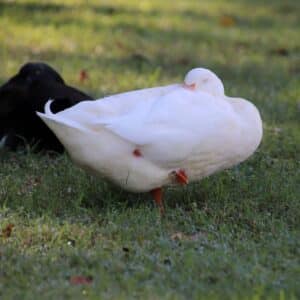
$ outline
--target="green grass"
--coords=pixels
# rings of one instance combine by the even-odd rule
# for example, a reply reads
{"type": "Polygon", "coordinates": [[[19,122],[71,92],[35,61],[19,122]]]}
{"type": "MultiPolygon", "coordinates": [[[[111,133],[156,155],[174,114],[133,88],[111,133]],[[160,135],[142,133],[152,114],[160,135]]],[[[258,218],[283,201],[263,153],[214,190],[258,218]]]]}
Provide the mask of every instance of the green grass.
{"type": "Polygon", "coordinates": [[[42,60],[54,66],[68,82],[98,97],[118,92],[180,81],[187,70],[197,65],[213,69],[223,80],[227,94],[245,97],[252,100],[260,110],[264,121],[264,139],[257,153],[245,163],[182,189],[168,189],[165,195],[167,217],[161,221],[149,195],[127,193],[101,180],[90,177],[74,166],[66,156],[52,157],[29,153],[0,153],[0,228],[4,230],[9,223],[14,225],[10,237],[0,236],[0,299],[65,299],[279,299],[300,299],[300,156],[300,89],[299,78],[300,72],[299,5],[297,1],[250,1],[245,0],[225,1],[141,1],[135,0],[95,1],[31,1],[0,1],[0,84],[16,72],[21,64],[29,60],[42,60]],[[80,276],[92,276],[92,285],[71,285],[70,278],[80,276]],[[83,84],[78,79],[81,68],[88,70],[90,79],[83,84]],[[221,26],[220,21],[223,15],[233,17],[233,26],[221,26]]]}

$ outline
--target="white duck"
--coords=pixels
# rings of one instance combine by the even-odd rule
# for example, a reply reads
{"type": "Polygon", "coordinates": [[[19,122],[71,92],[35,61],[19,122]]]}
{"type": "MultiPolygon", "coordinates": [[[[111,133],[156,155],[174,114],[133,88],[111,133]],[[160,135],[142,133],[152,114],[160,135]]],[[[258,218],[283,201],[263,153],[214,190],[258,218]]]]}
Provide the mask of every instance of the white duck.
{"type": "Polygon", "coordinates": [[[91,173],[105,177],[127,190],[135,192],[144,192],[151,191],[162,213],[163,211],[161,188],[166,185],[175,184],[186,184],[200,179],[220,170],[231,167],[247,159],[256,149],[260,143],[262,136],[262,123],[259,112],[253,104],[241,98],[234,98],[225,96],[222,82],[213,72],[202,68],[197,68],[190,71],[186,76],[183,84],[175,84],[161,87],[139,90],[115,95],[94,101],[84,101],[70,108],[55,114],[50,111],[51,100],[46,104],[45,114],[37,113],[54,133],[65,147],[76,164],[91,173]]]}

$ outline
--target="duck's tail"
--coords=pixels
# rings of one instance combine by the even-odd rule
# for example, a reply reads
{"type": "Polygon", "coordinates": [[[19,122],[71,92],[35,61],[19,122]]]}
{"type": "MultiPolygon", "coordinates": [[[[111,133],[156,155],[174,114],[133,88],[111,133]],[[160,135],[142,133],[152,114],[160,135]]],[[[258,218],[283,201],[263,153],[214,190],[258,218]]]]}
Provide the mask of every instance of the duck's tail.
{"type": "Polygon", "coordinates": [[[9,137],[7,136],[9,135],[5,134],[0,138],[0,149],[5,147],[7,138],[9,137]]]}
{"type": "Polygon", "coordinates": [[[78,144],[78,140],[86,130],[77,122],[73,121],[72,119],[65,116],[64,112],[54,113],[51,110],[51,104],[52,100],[49,100],[45,106],[44,113],[36,112],[37,114],[47,126],[56,136],[66,149],[73,149],[78,144]]]}
{"type": "Polygon", "coordinates": [[[51,110],[51,103],[55,100],[49,99],[45,105],[44,109],[44,113],[39,112],[35,112],[51,130],[58,136],[59,134],[60,129],[58,128],[67,127],[71,129],[77,129],[82,130],[83,128],[78,122],[74,122],[71,118],[66,118],[62,112],[57,113],[53,113],[51,110]]]}
{"type": "Polygon", "coordinates": [[[45,105],[44,110],[46,115],[54,115],[51,110],[51,105],[54,100],[53,99],[49,99],[45,105]]]}

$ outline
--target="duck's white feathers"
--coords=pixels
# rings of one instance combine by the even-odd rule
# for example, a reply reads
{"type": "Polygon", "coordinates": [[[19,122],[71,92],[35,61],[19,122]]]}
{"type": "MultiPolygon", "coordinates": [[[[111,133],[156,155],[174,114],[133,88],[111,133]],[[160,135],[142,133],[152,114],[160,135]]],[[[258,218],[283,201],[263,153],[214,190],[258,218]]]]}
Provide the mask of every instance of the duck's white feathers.
{"type": "Polygon", "coordinates": [[[201,145],[206,148],[204,144],[214,147],[216,143],[220,143],[222,139],[228,140],[227,134],[224,136],[224,128],[228,127],[228,122],[233,125],[231,129],[231,135],[235,122],[238,122],[238,117],[234,112],[230,104],[201,91],[194,92],[183,88],[179,85],[174,85],[161,88],[144,90],[106,98],[100,101],[90,101],[81,103],[74,107],[61,113],[56,114],[56,119],[71,126],[95,132],[99,132],[105,128],[142,150],[143,156],[147,159],[168,166],[174,166],[188,158],[201,145]],[[126,100],[125,110],[123,105],[126,100]],[[68,116],[70,112],[72,119],[68,116]]]}

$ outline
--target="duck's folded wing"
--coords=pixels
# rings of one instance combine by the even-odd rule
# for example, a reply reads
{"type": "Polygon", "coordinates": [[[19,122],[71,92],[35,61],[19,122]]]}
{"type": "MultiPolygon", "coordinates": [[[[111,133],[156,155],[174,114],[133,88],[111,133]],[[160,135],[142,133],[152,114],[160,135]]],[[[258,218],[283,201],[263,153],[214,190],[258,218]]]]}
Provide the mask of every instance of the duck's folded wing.
{"type": "Polygon", "coordinates": [[[153,88],[137,90],[114,95],[92,101],[83,101],[70,108],[55,114],[51,112],[49,102],[45,106],[45,111],[46,115],[52,118],[66,122],[72,121],[74,123],[78,123],[78,126],[93,130],[97,128],[97,124],[114,123],[114,119],[121,119],[137,107],[138,107],[140,102],[145,106],[153,99],[164,96],[166,94],[178,88],[181,85],[175,84],[171,85],[153,88]]]}
{"type": "MultiPolygon", "coordinates": [[[[170,85],[143,89],[126,92],[105,97],[96,101],[98,105],[94,107],[101,112],[104,108],[105,112],[110,112],[109,116],[115,116],[119,117],[131,111],[139,103],[145,103],[152,100],[157,98],[162,97],[171,92],[178,89],[182,85],[176,84],[172,84],[170,85]]],[[[104,115],[107,116],[107,114],[104,115]]]]}
{"type": "Polygon", "coordinates": [[[131,111],[119,118],[114,118],[98,119],[98,125],[104,126],[109,130],[136,146],[141,147],[143,154],[153,161],[168,162],[177,162],[185,159],[202,143],[210,142],[210,140],[215,138],[219,126],[222,126],[222,113],[214,101],[209,100],[206,95],[200,95],[203,99],[199,101],[198,96],[185,91],[182,93],[171,93],[167,95],[137,106],[131,111]]]}

